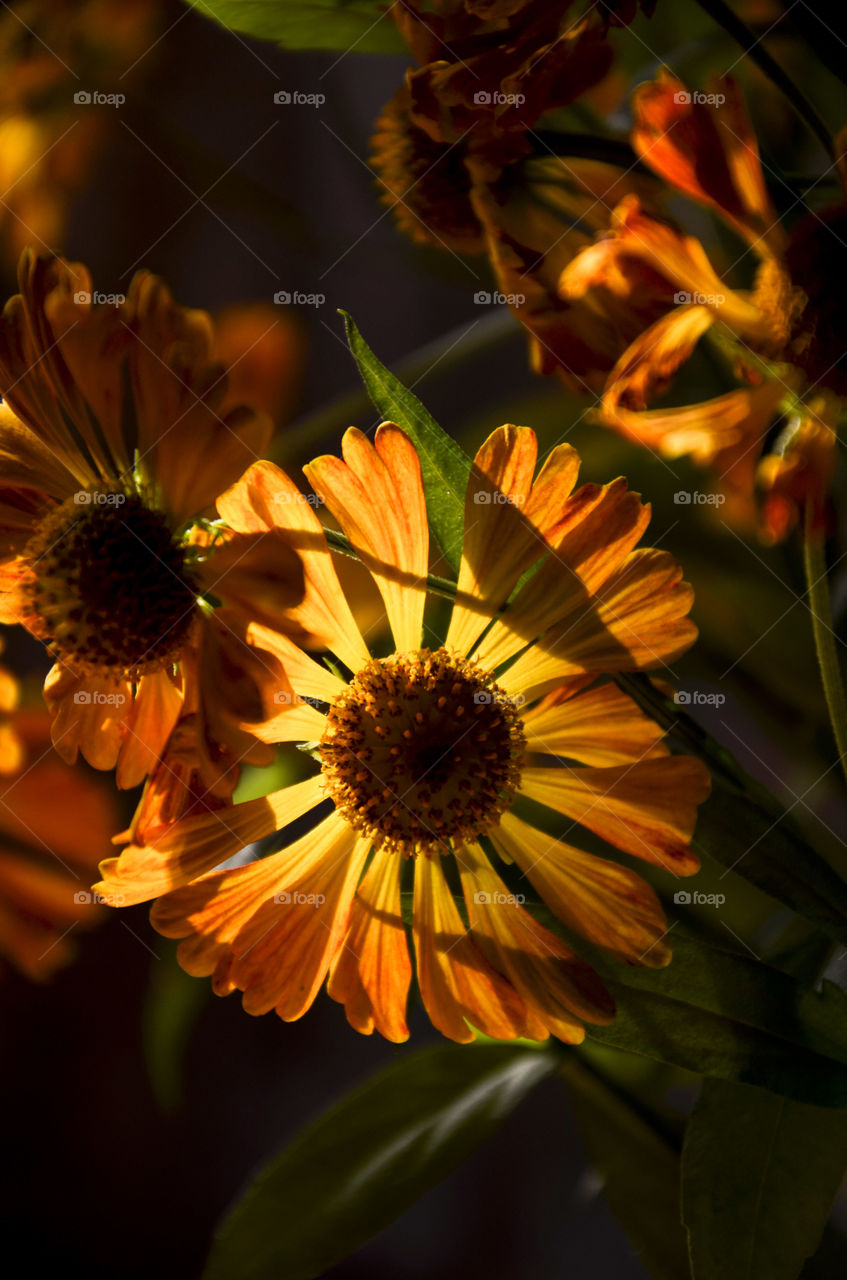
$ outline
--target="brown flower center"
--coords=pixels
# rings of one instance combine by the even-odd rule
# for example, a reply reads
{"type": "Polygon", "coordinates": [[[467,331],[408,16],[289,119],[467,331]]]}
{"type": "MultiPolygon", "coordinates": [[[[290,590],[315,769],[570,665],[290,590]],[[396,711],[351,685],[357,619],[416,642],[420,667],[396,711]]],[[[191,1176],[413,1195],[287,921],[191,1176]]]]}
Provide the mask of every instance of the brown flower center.
{"type": "Polygon", "coordinates": [[[444,853],[488,830],[513,801],[526,739],[513,700],[474,664],[442,648],[434,652],[426,649],[371,661],[351,682],[331,708],[320,749],[324,778],[333,801],[350,824],[378,846],[389,846],[407,855],[444,853]]]}
{"type": "Polygon", "coordinates": [[[82,490],[51,511],[37,528],[25,551],[29,567],[26,589],[29,628],[47,644],[54,656],[81,673],[137,676],[173,663],[193,621],[196,593],[185,565],[183,550],[175,541],[163,514],[147,506],[138,495],[99,489],[82,490]]]}

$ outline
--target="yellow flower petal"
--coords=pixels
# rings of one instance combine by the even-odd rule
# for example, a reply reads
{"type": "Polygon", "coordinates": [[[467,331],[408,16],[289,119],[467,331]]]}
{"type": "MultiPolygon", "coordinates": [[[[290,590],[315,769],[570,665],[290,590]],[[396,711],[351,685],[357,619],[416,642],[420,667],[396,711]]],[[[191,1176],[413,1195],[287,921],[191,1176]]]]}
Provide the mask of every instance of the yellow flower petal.
{"type": "Polygon", "coordinates": [[[373,446],[362,432],[350,427],[342,441],[343,461],[331,455],[320,456],[303,468],[317,494],[322,497],[375,579],[383,598],[398,651],[418,648],[421,642],[426,578],[428,570],[428,527],[420,465],[417,453],[409,438],[393,423],[383,423],[379,428],[373,446]]]}
{"type": "Polygon", "coordinates": [[[679,875],[691,875],[699,869],[699,861],[688,847],[696,823],[697,807],[709,794],[710,780],[707,768],[694,757],[679,756],[600,768],[524,768],[519,786],[524,795],[578,822],[620,849],[679,875]]]}
{"type": "Polygon", "coordinates": [[[568,688],[554,691],[521,717],[529,751],[578,760],[586,765],[607,766],[668,754],[661,728],[641,711],[635,702],[611,683],[574,696],[568,688]]]}
{"type": "Polygon", "coordinates": [[[348,934],[333,966],[328,986],[329,996],[345,1005],[349,1023],[362,1034],[371,1034],[375,1028],[388,1040],[397,1043],[407,1040],[409,1035],[405,1012],[412,971],[401,908],[400,879],[402,860],[396,853],[378,850],[353,900],[348,934]]]}
{"type": "Polygon", "coordinates": [[[553,839],[508,813],[490,834],[495,846],[517,864],[554,914],[571,930],[625,962],[661,968],[671,960],[671,949],[662,939],[666,926],[665,916],[656,894],[644,880],[632,871],[553,839]]]}
{"type": "Polygon", "coordinates": [[[414,932],[418,978],[422,999],[432,1023],[447,1037],[461,1043],[470,1043],[474,1038],[472,1027],[493,1038],[507,1040],[526,1035],[529,1012],[512,986],[492,968],[467,932],[451,895],[438,856],[417,858],[415,868],[414,899],[414,932]]]}

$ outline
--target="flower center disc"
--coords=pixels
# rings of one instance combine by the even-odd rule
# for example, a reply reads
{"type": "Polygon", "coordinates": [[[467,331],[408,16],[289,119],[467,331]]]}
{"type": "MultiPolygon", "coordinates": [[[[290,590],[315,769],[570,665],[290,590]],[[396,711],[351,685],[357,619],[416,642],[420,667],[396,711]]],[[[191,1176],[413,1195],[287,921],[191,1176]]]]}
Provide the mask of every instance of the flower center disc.
{"type": "Polygon", "coordinates": [[[41,522],[25,552],[30,568],[27,590],[30,629],[46,643],[55,656],[80,672],[137,675],[162,668],[173,661],[191,625],[196,594],[185,571],[184,557],[162,513],[147,507],[139,496],[100,490],[81,491],[56,508],[41,522]]]}
{"type": "Polygon", "coordinates": [[[337,807],[352,826],[379,846],[389,846],[405,854],[448,852],[451,845],[469,841],[493,825],[514,798],[525,739],[513,700],[473,663],[442,649],[433,652],[426,649],[372,661],[358,673],[332,706],[320,748],[324,779],[337,807]]]}

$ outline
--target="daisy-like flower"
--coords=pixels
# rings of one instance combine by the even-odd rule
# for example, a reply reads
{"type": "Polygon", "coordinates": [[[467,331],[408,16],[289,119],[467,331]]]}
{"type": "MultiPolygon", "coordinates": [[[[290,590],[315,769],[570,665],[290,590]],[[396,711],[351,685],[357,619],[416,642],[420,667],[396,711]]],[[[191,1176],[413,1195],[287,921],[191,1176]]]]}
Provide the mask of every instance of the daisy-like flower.
{"type": "Polygon", "coordinates": [[[45,697],[54,717],[54,740],[61,757],[72,763],[79,751],[96,768],[117,768],[118,786],[135,786],[156,766],[178,720],[190,713],[199,750],[266,762],[269,752],[238,724],[263,715],[254,673],[267,663],[246,640],[247,620],[258,618],[271,628],[302,591],[302,572],[296,555],[278,533],[234,534],[213,521],[215,499],[262,453],[271,432],[269,418],[229,399],[224,369],[210,358],[213,336],[208,315],[176,306],[163,283],[143,272],[133,278],[126,297],[92,306],[92,283],[84,266],[22,255],[19,294],[10,300],[0,320],[0,604],[0,621],[24,624],[56,660],[45,682],[45,697]]]}
{"type": "MultiPolygon", "coordinates": [[[[43,711],[18,710],[0,727],[13,733],[16,745],[14,762],[0,749],[0,972],[3,961],[31,980],[45,980],[72,958],[78,929],[88,929],[103,921],[104,913],[87,887],[99,859],[107,853],[117,820],[113,793],[94,776],[67,767],[51,748],[49,716],[43,711]]],[[[0,688],[4,685],[5,673],[0,673],[0,688]]]]}
{"type": "Polygon", "coordinates": [[[129,903],[156,898],[152,922],[166,936],[181,938],[179,960],[191,974],[212,975],[216,993],[241,989],[245,1010],[295,1020],[310,1007],[324,979],[356,1029],[402,1042],[408,1035],[405,1010],[412,971],[402,902],[407,897],[421,998],[433,1023],[449,1038],[467,1043],[475,1029],[496,1038],[584,1038],[584,1022],[609,1022],[614,1005],[594,970],[528,911],[524,898],[537,895],[569,930],[632,965],[663,966],[670,959],[662,907],[652,888],[629,867],[567,841],[576,826],[676,877],[692,874],[699,864],[689,848],[698,803],[708,794],[708,771],[694,758],[669,756],[657,726],[611,683],[596,683],[606,673],[663,667],[692,644],[691,591],[668,552],[636,548],[650,513],[623,480],[575,487],[580,459],[567,444],[555,448],[534,480],[537,446],[533,431],[508,425],[494,431],[475,457],[466,498],[464,544],[455,600],[446,632],[433,633],[425,618],[430,539],[417,450],[398,427],[387,422],[371,440],[353,428],[343,438],[343,459],[324,455],[304,470],[368,568],[382,596],[394,639],[391,652],[371,654],[339,584],[320,522],[288,476],[268,462],[257,463],[219,502],[223,517],[240,532],[278,527],[303,556],[307,591],[290,620],[321,639],[334,660],[324,664],[290,639],[266,637],[289,677],[277,717],[259,730],[268,742],[309,741],[320,768],[314,776],[265,797],[181,821],[147,846],[134,845],[102,865],[99,891],[129,903]],[[283,848],[248,865],[214,870],[241,849],[280,830],[283,848]],[[559,837],[551,837],[541,813],[557,822],[559,837]]]}
{"type": "Polygon", "coordinates": [[[468,166],[472,157],[484,162],[486,172],[498,174],[533,150],[528,131],[544,113],[571,102],[600,81],[610,66],[612,54],[604,38],[607,28],[595,13],[585,19],[572,15],[570,0],[553,4],[548,0],[448,0],[432,9],[414,2],[393,6],[392,13],[417,63],[379,118],[374,135],[372,163],[380,179],[382,201],[391,208],[401,229],[417,242],[455,252],[480,253],[487,250],[485,228],[469,199],[473,178],[468,166]]]}
{"type": "Polygon", "coordinates": [[[807,502],[822,519],[823,500],[835,462],[837,421],[847,389],[843,342],[843,298],[834,264],[843,257],[847,204],[800,222],[787,236],[768,194],[754,133],[741,96],[730,77],[715,81],[712,95],[691,95],[673,75],[664,73],[635,92],[633,146],[645,164],[678,191],[708,207],[746,243],[758,261],[753,290],[732,289],[717,271],[699,240],[646,212],[636,195],[628,195],[613,212],[610,230],[565,267],[559,289],[567,300],[584,300],[597,290],[632,277],[635,263],[664,279],[674,305],[634,338],[606,378],[598,419],[671,458],[687,455],[717,471],[730,497],[754,519],[756,483],[765,489],[762,531],[771,542],[783,538],[807,502]],[[708,330],[721,336],[747,385],[704,403],[667,409],[650,408],[708,330]],[[782,412],[786,426],[760,466],[767,431],[782,412]]]}

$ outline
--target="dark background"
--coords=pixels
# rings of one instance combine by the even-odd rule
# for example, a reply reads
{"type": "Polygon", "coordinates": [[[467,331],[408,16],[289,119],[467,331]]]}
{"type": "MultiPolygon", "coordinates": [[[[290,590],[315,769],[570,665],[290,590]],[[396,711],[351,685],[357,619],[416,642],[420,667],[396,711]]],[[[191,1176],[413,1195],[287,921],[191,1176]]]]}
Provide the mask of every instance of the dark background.
{"type": "MultiPolygon", "coordinates": [[[[508,316],[474,305],[472,293],[490,282],[486,267],[414,248],[397,232],[366,167],[372,123],[403,77],[403,58],[287,53],[231,35],[178,4],[161,6],[163,38],[121,81],[127,96],[71,215],[63,250],[91,267],[97,289],[123,292],[136,262],[164,276],[181,302],[213,311],[230,302],[271,299],[279,289],[326,294],[325,305],[298,313],[308,345],[297,416],[279,434],[275,457],[293,468],[338,440],[351,420],[367,428],[375,419],[360,396],[336,307],[348,308],[380,357],[407,377],[445,428],[473,443],[501,421],[522,421],[537,428],[545,448],[566,436],[585,454],[585,478],[608,480],[623,470],[655,503],[651,542],[671,545],[696,585],[702,643],[680,668],[694,687],[724,691],[725,708],[702,719],[757,775],[837,829],[844,816],[824,774],[832,759],[794,551],[766,551],[711,523],[711,512],[673,506],[673,490],[706,486],[689,468],[668,469],[577,418],[587,406],[529,375],[523,336],[508,316]],[[326,94],[323,107],[273,104],[280,89],[326,94]]],[[[175,967],[172,945],[151,931],[144,907],[113,914],[81,943],[78,962],[42,988],[9,974],[0,986],[0,1095],[3,1101],[4,1239],[24,1241],[29,1275],[54,1266],[96,1279],[198,1277],[213,1227],[250,1175],[307,1122],[409,1048],[357,1036],[325,993],[298,1024],[245,1016],[235,997],[221,1002],[175,967]],[[187,1037],[178,1099],[173,1081],[150,1083],[155,1001],[169,1001],[187,1037]]],[[[571,1105],[562,1086],[551,1081],[520,1107],[493,1142],[365,1249],[328,1273],[332,1277],[544,1280],[561,1276],[639,1280],[646,1274],[608,1208],[586,1161],[571,1105]]],[[[41,673],[42,656],[20,636],[7,638],[14,661],[41,673]]],[[[411,1049],[439,1039],[416,1010],[411,1049]]],[[[846,577],[840,573],[835,588],[843,610],[846,577]]],[[[641,79],[656,66],[645,48],[641,79]]]]}

